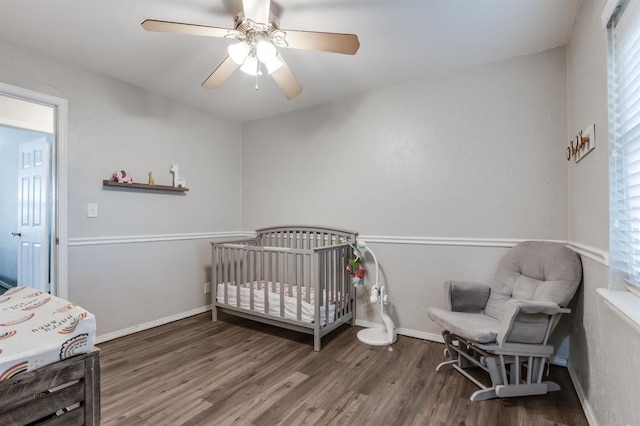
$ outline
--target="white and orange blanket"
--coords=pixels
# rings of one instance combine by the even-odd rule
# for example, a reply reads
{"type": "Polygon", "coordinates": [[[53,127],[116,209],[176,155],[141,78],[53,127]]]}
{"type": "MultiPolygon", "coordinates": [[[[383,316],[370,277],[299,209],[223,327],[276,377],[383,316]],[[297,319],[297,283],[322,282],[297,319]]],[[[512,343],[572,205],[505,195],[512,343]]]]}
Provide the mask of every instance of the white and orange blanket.
{"type": "Polygon", "coordinates": [[[96,327],[95,316],[77,305],[44,292],[28,287],[16,287],[0,296],[0,380],[4,380],[23,372],[29,371],[91,350],[94,344],[96,327]]]}

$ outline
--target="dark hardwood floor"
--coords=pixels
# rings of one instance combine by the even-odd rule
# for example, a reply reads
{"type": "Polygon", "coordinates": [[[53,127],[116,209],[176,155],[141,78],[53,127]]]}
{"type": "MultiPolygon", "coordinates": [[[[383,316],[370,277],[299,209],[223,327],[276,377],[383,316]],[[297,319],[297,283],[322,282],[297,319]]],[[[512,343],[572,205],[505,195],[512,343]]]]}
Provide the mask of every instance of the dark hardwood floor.
{"type": "Polygon", "coordinates": [[[442,361],[443,345],[403,336],[391,347],[370,347],[356,340],[357,327],[345,326],[323,339],[323,351],[314,353],[312,336],[280,329],[225,315],[221,321],[212,324],[209,314],[203,314],[101,344],[102,404],[102,425],[217,425],[236,424],[259,425],[534,425],[588,425],[566,370],[551,367],[551,378],[561,385],[562,390],[548,395],[476,402],[467,399],[477,388],[455,371],[436,373],[435,366],[442,361]]]}

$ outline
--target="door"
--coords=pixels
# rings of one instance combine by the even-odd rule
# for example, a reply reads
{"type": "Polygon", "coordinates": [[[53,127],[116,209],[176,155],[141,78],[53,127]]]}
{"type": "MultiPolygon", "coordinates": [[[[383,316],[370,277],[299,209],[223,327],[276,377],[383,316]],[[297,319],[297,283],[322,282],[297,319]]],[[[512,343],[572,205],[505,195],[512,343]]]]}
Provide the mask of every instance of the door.
{"type": "Polygon", "coordinates": [[[49,219],[48,214],[50,183],[50,148],[46,135],[29,142],[21,143],[19,149],[18,194],[18,231],[15,236],[20,238],[20,247],[18,256],[17,277],[17,285],[32,287],[46,292],[50,291],[49,266],[49,219]]]}

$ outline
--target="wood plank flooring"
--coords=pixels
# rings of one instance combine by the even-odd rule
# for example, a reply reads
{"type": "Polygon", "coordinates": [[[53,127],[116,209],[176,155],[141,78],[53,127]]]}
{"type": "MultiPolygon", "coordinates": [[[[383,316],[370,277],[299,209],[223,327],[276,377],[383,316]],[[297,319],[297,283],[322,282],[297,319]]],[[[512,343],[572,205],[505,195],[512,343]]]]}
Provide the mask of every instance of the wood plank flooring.
{"type": "Polygon", "coordinates": [[[588,425],[566,370],[552,367],[550,377],[561,385],[562,391],[540,396],[473,402],[467,399],[477,388],[455,371],[436,373],[434,368],[443,358],[443,345],[403,336],[391,347],[370,347],[356,340],[357,327],[344,326],[324,338],[322,352],[313,352],[313,336],[277,328],[230,316],[222,316],[220,322],[212,323],[209,314],[203,314],[101,344],[102,404],[102,425],[109,425],[409,425],[541,425],[588,425]]]}

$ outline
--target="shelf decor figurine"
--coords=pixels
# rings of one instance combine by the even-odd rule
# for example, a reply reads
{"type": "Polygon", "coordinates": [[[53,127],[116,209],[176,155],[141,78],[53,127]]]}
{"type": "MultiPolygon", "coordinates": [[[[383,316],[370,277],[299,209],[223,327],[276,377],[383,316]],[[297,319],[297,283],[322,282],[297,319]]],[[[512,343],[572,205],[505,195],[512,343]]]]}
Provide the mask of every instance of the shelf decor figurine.
{"type": "Polygon", "coordinates": [[[185,179],[180,177],[179,174],[179,167],[176,163],[171,167],[170,172],[173,173],[173,186],[179,188],[187,187],[186,186],[186,181],[185,179]]]}
{"type": "Polygon", "coordinates": [[[115,172],[114,172],[112,176],[112,180],[115,182],[119,183],[123,183],[132,184],[133,182],[132,176],[124,170],[119,170],[115,172]]]}
{"type": "Polygon", "coordinates": [[[149,171],[148,174],[148,185],[151,186],[155,185],[155,181],[153,176],[153,172],[151,171],[149,171]]]}

